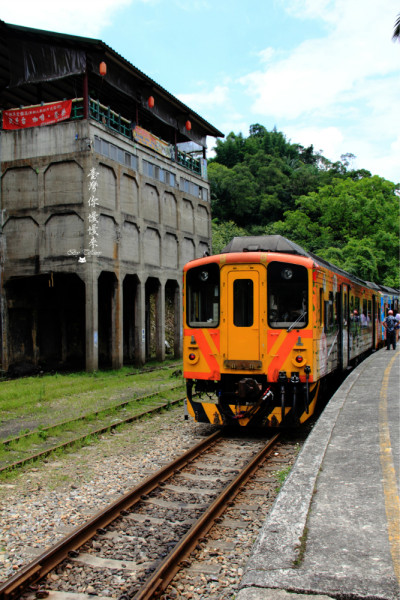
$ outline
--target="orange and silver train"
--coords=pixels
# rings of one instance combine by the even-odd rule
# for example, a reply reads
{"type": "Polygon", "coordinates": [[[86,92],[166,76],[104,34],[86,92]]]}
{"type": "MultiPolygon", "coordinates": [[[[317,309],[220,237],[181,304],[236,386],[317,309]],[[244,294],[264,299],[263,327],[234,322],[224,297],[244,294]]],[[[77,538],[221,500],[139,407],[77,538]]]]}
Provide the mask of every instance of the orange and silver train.
{"type": "Polygon", "coordinates": [[[184,268],[184,317],[183,366],[187,389],[186,412],[197,421],[216,424],[265,427],[296,426],[306,421],[314,412],[321,384],[330,374],[344,371],[368,352],[383,344],[382,317],[388,309],[398,310],[398,292],[394,290],[383,299],[381,288],[351,275],[307,251],[282,236],[236,237],[220,254],[191,261],[184,268]]]}

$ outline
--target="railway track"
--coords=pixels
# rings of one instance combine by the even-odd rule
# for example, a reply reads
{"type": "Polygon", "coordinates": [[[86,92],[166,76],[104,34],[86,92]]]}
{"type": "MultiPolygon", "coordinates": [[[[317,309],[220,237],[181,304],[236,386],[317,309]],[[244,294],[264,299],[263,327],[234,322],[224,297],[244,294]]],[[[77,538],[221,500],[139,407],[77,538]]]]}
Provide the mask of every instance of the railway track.
{"type": "Polygon", "coordinates": [[[179,570],[187,564],[188,557],[202,545],[208,532],[249,479],[253,477],[259,466],[271,454],[278,439],[277,435],[267,441],[242,438],[226,438],[218,431],[196,445],[84,524],[21,570],[13,577],[0,587],[0,599],[47,597],[51,589],[51,597],[57,599],[57,592],[89,594],[93,598],[105,596],[117,597],[121,600],[157,598],[164,592],[179,570]]]}
{"type": "MultiPolygon", "coordinates": [[[[111,431],[116,428],[162,411],[179,404],[184,401],[184,397],[160,403],[143,411],[139,412],[134,408],[134,413],[121,419],[114,419],[106,424],[101,426],[96,426],[95,419],[109,415],[127,408],[130,404],[137,404],[144,401],[153,399],[162,394],[180,389],[181,385],[177,385],[150,394],[119,403],[101,411],[91,412],[74,419],[54,424],[47,427],[5,440],[0,442],[0,446],[10,448],[10,457],[12,453],[11,447],[22,440],[27,440],[31,437],[39,435],[43,437],[43,444],[48,446],[45,449],[29,454],[23,458],[0,466],[0,473],[11,471],[48,456],[56,451],[75,446],[83,442],[90,436],[98,436],[111,431]],[[71,438],[70,434],[68,441],[54,443],[50,443],[45,444],[47,436],[58,430],[68,431],[68,427],[78,423],[84,425],[86,422],[86,428],[84,432],[77,436],[71,438]]],[[[57,439],[62,436],[58,434],[57,439]]]]}

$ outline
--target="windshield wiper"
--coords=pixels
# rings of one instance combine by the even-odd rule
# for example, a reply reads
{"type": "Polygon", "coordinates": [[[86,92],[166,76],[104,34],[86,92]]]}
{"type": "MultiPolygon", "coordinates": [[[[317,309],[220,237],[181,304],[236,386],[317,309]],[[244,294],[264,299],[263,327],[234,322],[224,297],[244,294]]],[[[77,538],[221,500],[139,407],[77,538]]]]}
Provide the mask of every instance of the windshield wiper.
{"type": "Polygon", "coordinates": [[[306,316],[307,315],[307,311],[303,311],[303,313],[288,327],[287,332],[291,331],[295,326],[298,322],[302,321],[306,316]]]}

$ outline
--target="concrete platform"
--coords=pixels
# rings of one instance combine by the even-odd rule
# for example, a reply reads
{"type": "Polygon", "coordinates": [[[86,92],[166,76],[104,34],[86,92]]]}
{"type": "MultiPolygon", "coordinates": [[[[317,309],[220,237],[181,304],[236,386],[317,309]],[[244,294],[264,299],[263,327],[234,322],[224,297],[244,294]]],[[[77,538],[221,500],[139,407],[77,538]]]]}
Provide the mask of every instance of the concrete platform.
{"type": "Polygon", "coordinates": [[[332,398],[312,431],[278,497],[254,547],[252,555],[246,568],[236,600],[301,600],[311,594],[315,600],[329,597],[370,600],[400,600],[400,505],[399,500],[400,458],[400,351],[382,349],[369,357],[351,372],[341,387],[332,398]]]}

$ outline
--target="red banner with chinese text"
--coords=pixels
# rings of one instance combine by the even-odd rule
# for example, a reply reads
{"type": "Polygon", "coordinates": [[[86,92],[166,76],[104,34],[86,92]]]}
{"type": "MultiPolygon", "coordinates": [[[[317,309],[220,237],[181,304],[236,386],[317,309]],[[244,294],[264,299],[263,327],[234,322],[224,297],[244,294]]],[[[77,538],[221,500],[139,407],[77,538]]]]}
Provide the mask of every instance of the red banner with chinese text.
{"type": "Polygon", "coordinates": [[[49,125],[69,118],[71,113],[72,100],[67,100],[19,109],[3,110],[3,129],[13,130],[18,129],[49,125]]]}

